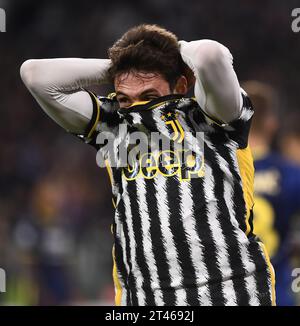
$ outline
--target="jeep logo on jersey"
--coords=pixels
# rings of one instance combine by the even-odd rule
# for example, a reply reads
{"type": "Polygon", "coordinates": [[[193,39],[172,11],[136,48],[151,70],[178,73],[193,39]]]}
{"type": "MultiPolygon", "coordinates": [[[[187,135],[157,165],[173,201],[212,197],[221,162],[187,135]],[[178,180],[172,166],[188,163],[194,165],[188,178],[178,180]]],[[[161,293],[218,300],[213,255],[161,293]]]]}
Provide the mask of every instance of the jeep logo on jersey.
{"type": "Polygon", "coordinates": [[[6,32],[6,13],[4,9],[0,8],[0,32],[6,32]]]}
{"type": "Polygon", "coordinates": [[[178,174],[180,180],[183,181],[189,180],[192,178],[204,177],[204,156],[188,150],[175,152],[175,151],[168,150],[159,152],[157,154],[151,153],[146,153],[141,156],[139,160],[135,160],[132,165],[129,165],[123,169],[123,176],[130,181],[139,178],[152,179],[160,174],[166,177],[170,177],[178,174]]]}

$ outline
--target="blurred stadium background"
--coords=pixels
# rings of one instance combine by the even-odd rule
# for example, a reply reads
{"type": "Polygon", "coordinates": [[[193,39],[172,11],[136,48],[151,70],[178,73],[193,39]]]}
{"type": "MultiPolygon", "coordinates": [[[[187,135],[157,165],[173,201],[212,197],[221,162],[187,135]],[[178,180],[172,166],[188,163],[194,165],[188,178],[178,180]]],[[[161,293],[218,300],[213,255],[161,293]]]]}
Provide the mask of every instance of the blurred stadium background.
{"type": "MultiPolygon", "coordinates": [[[[300,123],[300,98],[299,85],[300,63],[300,33],[294,33],[291,28],[292,19],[291,14],[292,9],[299,6],[299,1],[265,0],[190,1],[174,0],[90,1],[0,0],[0,7],[7,11],[7,32],[0,34],[0,265],[7,273],[7,292],[0,294],[0,304],[12,305],[113,304],[114,296],[111,273],[112,265],[111,253],[112,239],[110,228],[113,212],[111,205],[110,186],[106,172],[97,168],[94,150],[66,133],[45,115],[22,84],[19,75],[19,66],[28,58],[83,57],[105,58],[108,47],[130,27],[143,22],[160,24],[178,35],[179,39],[190,40],[204,38],[215,39],[229,47],[234,57],[235,68],[240,80],[257,79],[271,84],[277,91],[280,102],[280,118],[282,122],[291,121],[300,123]]],[[[299,218],[292,228],[291,239],[299,239],[299,218]]],[[[300,256],[297,250],[292,255],[293,264],[300,267],[300,256]]],[[[290,128],[286,122],[281,129],[277,140],[290,128]]],[[[294,147],[294,160],[300,159],[297,155],[300,145],[294,147]]],[[[106,89],[96,91],[107,93],[106,89]]]]}

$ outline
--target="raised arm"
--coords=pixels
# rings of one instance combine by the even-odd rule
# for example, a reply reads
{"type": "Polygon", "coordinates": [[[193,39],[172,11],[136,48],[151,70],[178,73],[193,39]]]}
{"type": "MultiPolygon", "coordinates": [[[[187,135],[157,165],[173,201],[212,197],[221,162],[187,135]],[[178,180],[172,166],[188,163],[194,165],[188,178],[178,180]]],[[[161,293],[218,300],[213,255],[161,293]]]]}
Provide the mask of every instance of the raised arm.
{"type": "Polygon", "coordinates": [[[79,133],[83,132],[91,119],[93,111],[93,105],[89,93],[83,89],[89,86],[108,82],[107,73],[110,64],[110,60],[106,59],[93,59],[65,58],[60,59],[51,59],[29,60],[23,63],[20,70],[21,77],[26,86],[45,112],[63,128],[70,132],[79,133]]]}
{"type": "Polygon", "coordinates": [[[229,50],[224,46],[216,41],[208,40],[200,40],[191,42],[179,41],[181,54],[184,61],[194,73],[196,79],[194,92],[197,101],[202,109],[210,116],[222,122],[227,123],[238,118],[240,116],[242,104],[242,98],[240,86],[237,77],[233,68],[233,58],[229,50]]]}

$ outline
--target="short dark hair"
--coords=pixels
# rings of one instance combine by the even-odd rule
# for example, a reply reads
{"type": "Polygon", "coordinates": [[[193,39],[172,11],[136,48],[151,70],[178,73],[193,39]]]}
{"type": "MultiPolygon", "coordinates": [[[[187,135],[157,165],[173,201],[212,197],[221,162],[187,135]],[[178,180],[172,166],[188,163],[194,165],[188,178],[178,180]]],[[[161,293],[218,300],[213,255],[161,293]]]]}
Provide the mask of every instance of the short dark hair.
{"type": "Polygon", "coordinates": [[[175,87],[177,79],[182,75],[184,75],[185,65],[181,57],[178,41],[177,37],[171,32],[157,25],[142,24],[129,29],[120,39],[116,41],[108,51],[108,55],[112,62],[109,72],[111,78],[113,81],[118,74],[135,71],[150,72],[155,72],[161,74],[164,79],[169,83],[171,90],[175,87]]]}

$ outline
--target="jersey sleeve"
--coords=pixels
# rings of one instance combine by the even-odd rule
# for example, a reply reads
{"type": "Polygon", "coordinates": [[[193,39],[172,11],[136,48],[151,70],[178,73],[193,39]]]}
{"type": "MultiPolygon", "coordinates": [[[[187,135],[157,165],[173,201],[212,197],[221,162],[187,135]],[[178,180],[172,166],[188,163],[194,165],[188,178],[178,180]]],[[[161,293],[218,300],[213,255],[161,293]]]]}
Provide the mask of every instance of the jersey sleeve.
{"type": "Polygon", "coordinates": [[[242,99],[242,106],[241,113],[238,119],[234,120],[224,127],[230,139],[231,139],[237,143],[240,149],[244,149],[248,146],[248,142],[249,134],[251,126],[251,122],[254,114],[254,109],[250,99],[246,93],[241,89],[242,99]]]}
{"type": "Polygon", "coordinates": [[[97,143],[97,137],[99,133],[104,132],[111,136],[116,136],[118,132],[118,128],[121,121],[117,111],[118,109],[118,103],[114,97],[107,97],[99,96],[89,91],[87,91],[91,98],[93,105],[93,112],[92,117],[85,129],[84,133],[80,134],[73,134],[82,140],[86,143],[98,149],[104,144],[97,143]]]}
{"type": "Polygon", "coordinates": [[[223,141],[225,139],[234,141],[239,149],[245,149],[248,145],[248,140],[251,124],[252,118],[254,113],[254,109],[250,99],[247,95],[243,89],[241,89],[242,102],[242,106],[240,116],[236,119],[228,123],[225,123],[213,117],[208,114],[198,105],[193,111],[193,119],[198,126],[203,125],[209,125],[207,132],[214,134],[219,136],[219,141],[223,141]]]}

